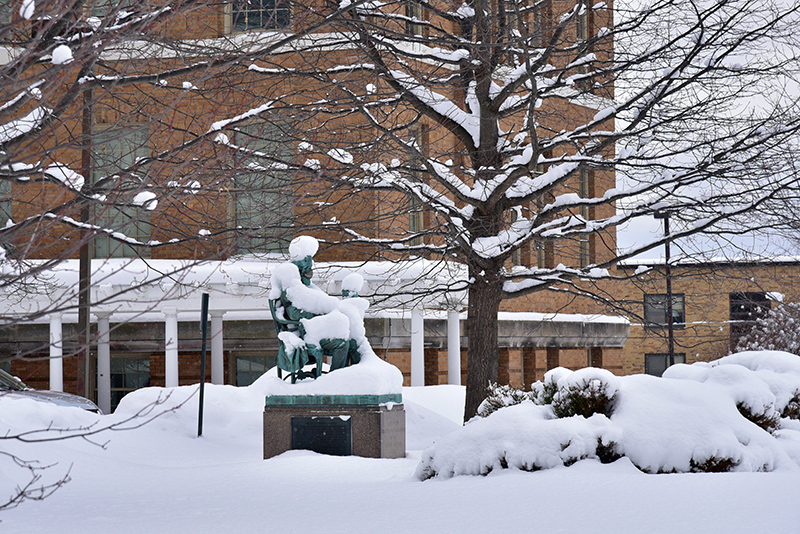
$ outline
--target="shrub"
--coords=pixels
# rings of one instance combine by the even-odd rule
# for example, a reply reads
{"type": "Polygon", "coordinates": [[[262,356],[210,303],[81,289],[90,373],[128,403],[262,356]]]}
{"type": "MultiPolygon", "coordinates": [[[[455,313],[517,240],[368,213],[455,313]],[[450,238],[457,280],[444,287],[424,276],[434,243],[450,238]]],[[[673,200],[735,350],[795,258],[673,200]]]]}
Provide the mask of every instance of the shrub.
{"type": "Polygon", "coordinates": [[[788,402],[781,415],[783,418],[796,419],[794,420],[800,419],[800,390],[796,390],[791,400],[788,402]]]}
{"type": "Polygon", "coordinates": [[[701,462],[696,461],[694,458],[690,459],[690,471],[696,473],[702,472],[705,473],[716,473],[729,472],[739,464],[733,458],[712,456],[701,462]]]}
{"type": "Polygon", "coordinates": [[[588,418],[595,414],[610,416],[613,410],[614,401],[618,392],[618,386],[616,378],[612,373],[601,369],[586,368],[575,372],[559,380],[557,393],[553,397],[552,404],[555,416],[563,418],[579,415],[588,418]]]}
{"type": "Polygon", "coordinates": [[[740,402],[736,404],[738,410],[744,417],[771,434],[780,427],[780,415],[773,410],[771,406],[767,407],[764,411],[760,412],[754,411],[751,407],[747,406],[743,403],[740,402]]]}
{"type": "Polygon", "coordinates": [[[514,388],[509,385],[500,385],[493,383],[487,387],[487,398],[482,402],[477,411],[477,415],[481,417],[486,417],[492,413],[504,407],[519,404],[527,400],[535,400],[536,396],[536,392],[526,392],[522,390],[514,388]]]}

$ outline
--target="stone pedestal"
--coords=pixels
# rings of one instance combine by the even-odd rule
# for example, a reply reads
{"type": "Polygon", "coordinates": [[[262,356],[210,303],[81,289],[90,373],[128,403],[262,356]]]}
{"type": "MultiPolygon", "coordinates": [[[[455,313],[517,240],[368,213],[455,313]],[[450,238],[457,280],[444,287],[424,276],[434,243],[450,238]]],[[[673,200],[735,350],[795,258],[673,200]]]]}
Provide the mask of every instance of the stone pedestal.
{"type": "Polygon", "coordinates": [[[264,416],[264,458],[267,459],[292,449],[307,449],[326,454],[343,455],[352,455],[375,458],[396,458],[405,457],[405,414],[401,395],[278,395],[266,397],[264,416]]]}

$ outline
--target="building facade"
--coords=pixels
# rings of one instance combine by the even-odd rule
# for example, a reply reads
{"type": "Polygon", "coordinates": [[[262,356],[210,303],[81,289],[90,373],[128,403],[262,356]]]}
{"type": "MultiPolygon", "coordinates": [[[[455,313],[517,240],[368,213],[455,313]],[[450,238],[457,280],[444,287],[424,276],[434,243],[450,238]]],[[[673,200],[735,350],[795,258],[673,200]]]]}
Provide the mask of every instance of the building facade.
{"type": "MultiPolygon", "coordinates": [[[[43,4],[30,20],[12,12],[4,14],[4,69],[17,75],[3,93],[2,102],[18,102],[36,135],[23,132],[21,121],[5,143],[32,166],[6,178],[2,209],[12,223],[1,237],[9,258],[37,262],[20,267],[20,280],[41,271],[42,282],[19,293],[6,292],[7,323],[0,333],[0,361],[30,385],[84,393],[113,406],[126,392],[147,385],[180,385],[199,381],[198,293],[212,292],[212,360],[206,380],[246,386],[273,364],[277,343],[267,311],[268,272],[300,228],[324,240],[341,221],[367,234],[396,238],[411,235],[408,245],[437,245],[437,213],[399,191],[356,195],[329,188],[319,164],[359,166],[333,150],[318,154],[312,145],[331,146],[346,134],[350,145],[369,142],[379,129],[362,116],[313,105],[327,93],[372,85],[379,96],[392,93],[380,78],[365,72],[351,73],[332,88],[310,75],[305,79],[286,76],[312,63],[317,70],[357,62],[352,50],[336,40],[321,48],[318,41],[331,38],[327,28],[311,31],[297,47],[271,47],[285,34],[315,27],[322,4],[261,0],[245,2],[190,2],[175,17],[151,18],[135,4],[96,2],[59,12],[66,3],[43,4]],[[113,32],[119,25],[144,36],[92,54],[102,40],[72,46],[73,62],[25,62],[25,50],[64,42],[69,32],[113,32]],[[86,266],[90,265],[91,351],[83,354],[79,293],[86,266]],[[44,101],[61,103],[57,121],[38,120],[44,101]],[[86,199],[93,199],[92,213],[81,211],[86,199]],[[217,281],[219,273],[235,271],[237,276],[217,281]],[[62,80],[52,86],[36,80],[62,80]]],[[[559,365],[575,368],[593,364],[624,373],[623,347],[628,334],[628,323],[589,299],[545,292],[503,302],[500,319],[500,380],[519,386],[542,378],[544,371],[559,365]]],[[[413,298],[387,306],[375,295],[386,294],[387,279],[398,280],[397,294],[431,276],[428,270],[401,270],[376,278],[369,294],[376,299],[367,327],[376,352],[399,367],[410,385],[460,383],[468,354],[463,323],[464,297],[413,298]]],[[[506,262],[509,270],[603,263],[615,253],[614,231],[604,234],[526,243],[506,262]]],[[[452,132],[424,116],[397,128],[410,150],[405,154],[381,154],[377,160],[414,174],[429,156],[446,154],[465,159],[465,148],[452,132]]],[[[592,86],[584,65],[572,68],[581,98],[544,104],[542,132],[557,132],[572,123],[588,121],[609,104],[614,85],[607,79],[592,86]]],[[[533,202],[539,210],[560,193],[595,199],[615,185],[613,170],[586,164],[569,180],[533,202]]],[[[600,28],[611,26],[611,4],[596,8],[581,0],[577,16],[564,33],[571,51],[589,42],[600,28]]],[[[554,1],[495,24],[534,27],[546,44],[549,24],[575,9],[575,2],[554,1]]],[[[318,259],[332,264],[361,261],[359,269],[368,270],[379,261],[398,259],[390,250],[345,245],[324,247],[318,259]]],[[[428,21],[435,6],[412,1],[397,3],[397,26],[413,41],[434,36],[428,21]]],[[[613,215],[615,205],[607,203],[572,214],[585,220],[613,215]]],[[[561,147],[539,159],[553,162],[569,154],[561,147]]],[[[420,57],[424,69],[457,70],[420,57]]],[[[463,279],[463,273],[447,273],[444,284],[463,279]]],[[[335,277],[319,276],[336,295],[335,277]]],[[[398,107],[392,116],[404,121],[409,109],[398,107]]],[[[608,59],[613,51],[600,49],[593,54],[608,59]]],[[[451,99],[463,102],[466,96],[454,90],[451,99]]],[[[504,117],[508,126],[522,117],[504,117]]],[[[566,55],[553,63],[570,63],[566,55]]],[[[534,172],[545,174],[547,162],[534,172]]],[[[452,16],[447,28],[459,26],[452,16]]]]}

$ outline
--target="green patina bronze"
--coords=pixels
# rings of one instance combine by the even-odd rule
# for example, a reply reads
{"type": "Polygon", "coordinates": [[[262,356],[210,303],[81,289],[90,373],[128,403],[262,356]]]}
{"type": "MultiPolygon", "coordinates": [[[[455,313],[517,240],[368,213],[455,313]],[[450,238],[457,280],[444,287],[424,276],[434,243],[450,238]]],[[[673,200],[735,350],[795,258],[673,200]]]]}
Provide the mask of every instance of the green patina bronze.
{"type": "MultiPolygon", "coordinates": [[[[359,362],[361,357],[356,340],[334,339],[321,339],[318,345],[306,343],[302,346],[289,348],[281,339],[277,358],[278,375],[280,379],[282,370],[289,373],[292,384],[298,379],[311,378],[317,379],[322,373],[322,363],[326,356],[330,357],[330,372],[359,362]],[[311,370],[303,370],[309,364],[315,364],[311,370]]],[[[286,295],[286,291],[282,290],[279,299],[270,300],[269,305],[276,331],[279,335],[283,332],[290,332],[304,340],[306,334],[301,319],[312,319],[315,314],[296,307],[286,295]]],[[[292,262],[299,269],[301,283],[310,288],[313,275],[313,260],[310,255],[292,262]]],[[[347,298],[351,296],[349,292],[343,297],[347,298]]]]}
{"type": "Polygon", "coordinates": [[[382,395],[272,395],[266,397],[266,406],[361,406],[378,405],[391,403],[398,404],[402,403],[402,394],[384,394],[382,395]]]}

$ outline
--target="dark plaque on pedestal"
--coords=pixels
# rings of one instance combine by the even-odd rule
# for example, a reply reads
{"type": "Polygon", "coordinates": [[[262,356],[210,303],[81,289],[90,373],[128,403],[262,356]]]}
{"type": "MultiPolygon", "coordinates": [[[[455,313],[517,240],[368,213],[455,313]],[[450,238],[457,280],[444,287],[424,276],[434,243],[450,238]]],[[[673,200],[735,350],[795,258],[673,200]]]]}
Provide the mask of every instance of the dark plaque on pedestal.
{"type": "Polygon", "coordinates": [[[353,454],[352,425],[351,416],[316,416],[312,417],[291,417],[291,433],[292,449],[303,449],[330,455],[347,456],[353,454]]]}

